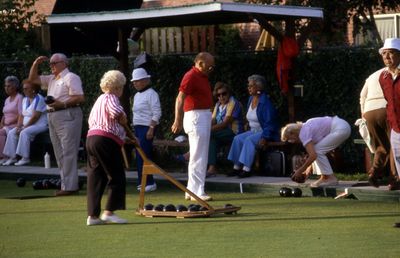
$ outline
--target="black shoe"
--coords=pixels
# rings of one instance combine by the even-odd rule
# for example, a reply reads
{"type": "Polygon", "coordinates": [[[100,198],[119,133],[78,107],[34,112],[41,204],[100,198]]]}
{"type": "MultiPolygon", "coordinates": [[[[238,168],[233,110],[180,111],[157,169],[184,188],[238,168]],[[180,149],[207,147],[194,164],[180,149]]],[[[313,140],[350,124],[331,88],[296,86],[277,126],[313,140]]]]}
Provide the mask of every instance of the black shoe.
{"type": "Polygon", "coordinates": [[[226,175],[229,177],[231,177],[238,176],[240,172],[240,170],[233,169],[233,170],[226,175]]]}
{"type": "Polygon", "coordinates": [[[238,175],[239,178],[244,178],[251,177],[251,172],[241,171],[240,171],[238,175]]]}
{"type": "Polygon", "coordinates": [[[393,224],[393,227],[400,228],[400,222],[397,222],[393,224]]]}

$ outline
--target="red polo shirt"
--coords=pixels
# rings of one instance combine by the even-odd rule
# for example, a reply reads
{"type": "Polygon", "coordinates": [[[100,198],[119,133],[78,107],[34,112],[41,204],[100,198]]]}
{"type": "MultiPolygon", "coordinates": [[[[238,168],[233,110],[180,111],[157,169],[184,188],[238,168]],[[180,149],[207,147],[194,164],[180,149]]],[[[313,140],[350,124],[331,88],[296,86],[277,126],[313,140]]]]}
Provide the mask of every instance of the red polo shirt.
{"type": "Polygon", "coordinates": [[[379,81],[383,91],[387,104],[386,111],[387,109],[387,119],[389,123],[391,129],[400,134],[400,76],[398,75],[394,81],[390,71],[384,70],[380,75],[379,81]]]}
{"type": "Polygon", "coordinates": [[[184,76],[179,87],[179,91],[183,92],[186,95],[183,108],[184,112],[201,109],[211,109],[212,103],[212,96],[211,87],[207,75],[203,73],[195,67],[193,66],[184,76]]]}

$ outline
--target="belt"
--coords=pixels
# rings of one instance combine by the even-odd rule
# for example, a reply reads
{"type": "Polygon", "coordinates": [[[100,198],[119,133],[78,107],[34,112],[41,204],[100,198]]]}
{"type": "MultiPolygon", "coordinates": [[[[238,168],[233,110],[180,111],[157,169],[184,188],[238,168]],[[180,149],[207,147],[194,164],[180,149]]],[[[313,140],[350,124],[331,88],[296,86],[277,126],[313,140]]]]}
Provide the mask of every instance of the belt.
{"type": "Polygon", "coordinates": [[[79,107],[77,106],[72,106],[68,107],[64,108],[65,107],[59,108],[53,108],[47,109],[47,112],[50,113],[58,111],[67,109],[72,108],[79,107]]]}

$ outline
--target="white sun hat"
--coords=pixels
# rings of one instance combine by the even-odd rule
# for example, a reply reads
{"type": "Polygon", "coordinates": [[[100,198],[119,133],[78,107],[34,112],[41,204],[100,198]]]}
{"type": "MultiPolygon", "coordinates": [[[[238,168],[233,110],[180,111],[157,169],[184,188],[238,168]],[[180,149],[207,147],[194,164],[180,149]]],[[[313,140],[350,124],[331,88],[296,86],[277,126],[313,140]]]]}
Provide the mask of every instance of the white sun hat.
{"type": "Polygon", "coordinates": [[[131,82],[140,80],[149,78],[152,76],[150,75],[149,75],[145,69],[141,68],[136,68],[138,69],[134,69],[132,73],[132,77],[131,82]]]}
{"type": "Polygon", "coordinates": [[[399,51],[400,51],[400,38],[387,38],[384,43],[383,47],[379,49],[379,54],[382,54],[383,50],[390,49],[395,49],[399,51]]]}

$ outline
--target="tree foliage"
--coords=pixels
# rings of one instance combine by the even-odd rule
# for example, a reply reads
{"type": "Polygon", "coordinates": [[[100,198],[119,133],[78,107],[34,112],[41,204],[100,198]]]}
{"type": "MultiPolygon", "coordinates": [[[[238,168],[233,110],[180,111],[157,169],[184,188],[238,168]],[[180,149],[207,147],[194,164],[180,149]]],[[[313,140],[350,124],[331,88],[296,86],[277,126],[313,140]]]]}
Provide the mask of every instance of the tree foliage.
{"type": "Polygon", "coordinates": [[[324,19],[321,21],[297,21],[296,25],[297,32],[301,35],[307,32],[307,35],[313,44],[313,46],[327,46],[347,44],[347,24],[352,21],[354,26],[352,32],[354,36],[361,32],[365,33],[370,32],[373,40],[372,45],[378,46],[382,46],[382,40],[378,32],[374,16],[374,14],[380,14],[389,13],[400,9],[400,0],[345,0],[337,1],[315,0],[289,0],[285,1],[279,0],[235,0],[239,2],[258,3],[278,5],[284,5],[319,7],[324,9],[324,19]]]}
{"type": "Polygon", "coordinates": [[[40,49],[34,30],[39,24],[43,17],[37,15],[34,9],[35,0],[0,0],[0,59],[24,59],[28,55],[32,54],[32,50],[40,49]]]}

